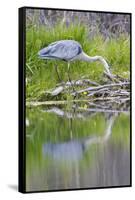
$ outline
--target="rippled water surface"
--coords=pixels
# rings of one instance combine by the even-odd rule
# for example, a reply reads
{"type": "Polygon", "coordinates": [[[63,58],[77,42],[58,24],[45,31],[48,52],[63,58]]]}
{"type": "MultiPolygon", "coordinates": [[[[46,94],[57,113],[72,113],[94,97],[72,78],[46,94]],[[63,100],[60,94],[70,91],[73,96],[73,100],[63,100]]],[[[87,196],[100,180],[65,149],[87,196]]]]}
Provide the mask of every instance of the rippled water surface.
{"type": "Polygon", "coordinates": [[[111,186],[122,186],[130,184],[130,117],[128,112],[118,113],[103,112],[77,111],[67,108],[59,108],[54,106],[50,108],[41,108],[27,109],[26,132],[26,190],[29,191],[57,190],[66,189],[87,188],[111,186]]]}

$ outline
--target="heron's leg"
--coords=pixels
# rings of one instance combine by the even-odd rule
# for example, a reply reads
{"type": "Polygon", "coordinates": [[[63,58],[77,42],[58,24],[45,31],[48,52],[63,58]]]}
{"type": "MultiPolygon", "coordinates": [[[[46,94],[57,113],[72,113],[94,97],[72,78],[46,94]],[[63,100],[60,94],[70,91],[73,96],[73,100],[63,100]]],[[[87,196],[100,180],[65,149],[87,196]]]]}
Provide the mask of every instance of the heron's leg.
{"type": "Polygon", "coordinates": [[[57,65],[56,63],[55,65],[55,69],[59,82],[61,82],[61,80],[58,72],[57,65]]]}
{"type": "Polygon", "coordinates": [[[68,79],[71,84],[72,87],[74,92],[76,92],[71,80],[69,73],[70,71],[70,63],[68,61],[68,79]]]}
{"type": "Polygon", "coordinates": [[[70,82],[72,86],[72,82],[69,74],[70,70],[70,63],[68,61],[68,79],[70,82]]]}

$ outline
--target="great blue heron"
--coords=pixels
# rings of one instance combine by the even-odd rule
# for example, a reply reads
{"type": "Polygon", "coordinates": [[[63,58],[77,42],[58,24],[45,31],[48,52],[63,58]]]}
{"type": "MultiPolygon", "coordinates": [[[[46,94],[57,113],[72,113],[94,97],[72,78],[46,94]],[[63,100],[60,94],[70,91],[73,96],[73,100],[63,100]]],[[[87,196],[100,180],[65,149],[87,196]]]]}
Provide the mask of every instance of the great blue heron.
{"type": "MultiPolygon", "coordinates": [[[[38,52],[38,54],[41,59],[56,59],[66,61],[68,64],[68,76],[70,83],[71,81],[69,74],[70,62],[76,60],[80,60],[88,62],[100,61],[104,66],[106,71],[110,76],[111,74],[109,68],[109,67],[106,61],[102,56],[98,56],[98,55],[92,57],[87,55],[83,50],[82,47],[79,42],[72,40],[61,40],[50,44],[46,47],[42,49],[38,52]]],[[[59,76],[58,77],[59,79],[59,76]]]]}

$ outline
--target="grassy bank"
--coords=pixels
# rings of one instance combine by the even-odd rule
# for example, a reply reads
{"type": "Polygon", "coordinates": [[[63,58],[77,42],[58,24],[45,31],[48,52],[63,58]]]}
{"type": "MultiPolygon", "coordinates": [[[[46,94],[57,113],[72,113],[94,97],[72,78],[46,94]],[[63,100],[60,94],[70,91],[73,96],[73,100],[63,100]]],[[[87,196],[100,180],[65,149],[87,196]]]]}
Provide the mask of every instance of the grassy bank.
{"type": "MultiPolygon", "coordinates": [[[[118,38],[111,38],[105,39],[99,32],[92,40],[89,36],[89,32],[84,25],[71,25],[67,27],[61,24],[60,24],[52,28],[38,27],[31,27],[27,28],[26,35],[26,76],[27,80],[26,93],[26,98],[29,100],[40,100],[44,92],[52,88],[55,88],[57,83],[59,82],[55,69],[55,66],[57,63],[59,74],[62,80],[66,82],[68,80],[67,71],[67,65],[64,61],[44,60],[39,59],[37,54],[40,49],[46,46],[50,43],[58,40],[67,39],[73,39],[81,43],[83,49],[87,54],[91,56],[100,55],[104,57],[108,62],[111,67],[112,73],[128,78],[130,69],[130,39],[128,35],[122,35],[118,38]]],[[[72,80],[77,80],[83,78],[88,78],[99,83],[103,83],[103,72],[104,68],[101,64],[97,62],[93,63],[88,63],[80,61],[76,61],[71,64],[70,72],[72,80]]],[[[68,96],[64,97],[61,95],[58,99],[68,99],[68,96]]]]}

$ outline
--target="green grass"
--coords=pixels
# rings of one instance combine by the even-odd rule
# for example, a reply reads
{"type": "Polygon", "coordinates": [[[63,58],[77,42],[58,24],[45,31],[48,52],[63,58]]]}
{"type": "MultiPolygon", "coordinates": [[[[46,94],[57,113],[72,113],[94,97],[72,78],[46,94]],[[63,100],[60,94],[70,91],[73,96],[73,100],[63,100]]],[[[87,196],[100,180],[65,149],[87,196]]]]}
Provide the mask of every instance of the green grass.
{"type": "MultiPolygon", "coordinates": [[[[27,99],[31,100],[34,99],[39,100],[41,97],[44,91],[48,90],[56,86],[58,80],[56,72],[54,67],[56,63],[58,65],[58,69],[60,76],[63,81],[68,81],[67,70],[67,63],[63,61],[42,60],[38,58],[37,54],[40,49],[46,46],[50,43],[58,40],[67,39],[72,39],[77,41],[81,43],[83,49],[89,56],[101,55],[107,60],[111,67],[112,73],[120,75],[124,77],[129,77],[130,65],[130,39],[128,35],[122,35],[118,38],[111,38],[106,41],[100,33],[92,39],[89,36],[89,32],[86,26],[82,25],[75,25],[71,24],[69,27],[58,25],[52,28],[46,27],[42,27],[38,28],[34,27],[27,28],[26,35],[26,74],[27,82],[26,93],[27,99]]],[[[88,63],[81,61],[76,61],[71,63],[70,71],[71,79],[75,80],[84,77],[89,78],[94,81],[101,82],[103,81],[103,73],[104,69],[102,65],[98,62],[92,63],[88,63]]],[[[61,97],[60,95],[60,99],[68,97],[61,97]]]]}

